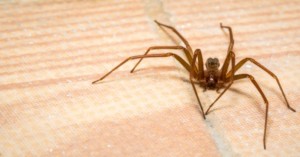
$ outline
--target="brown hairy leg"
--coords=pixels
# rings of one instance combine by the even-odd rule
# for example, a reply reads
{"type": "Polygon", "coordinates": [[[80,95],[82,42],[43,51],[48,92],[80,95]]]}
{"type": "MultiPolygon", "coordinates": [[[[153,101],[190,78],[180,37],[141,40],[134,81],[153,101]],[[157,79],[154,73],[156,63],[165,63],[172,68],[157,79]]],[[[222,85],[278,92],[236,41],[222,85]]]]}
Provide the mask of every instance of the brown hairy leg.
{"type": "Polygon", "coordinates": [[[193,52],[191,47],[189,43],[177,30],[177,29],[171,26],[164,24],[161,23],[156,20],[154,22],[158,24],[159,26],[168,28],[172,30],[183,42],[185,45],[187,49],[190,53],[192,56],[192,52],[193,52]]]}
{"type": "Polygon", "coordinates": [[[173,53],[162,53],[164,54],[159,54],[143,55],[139,55],[130,57],[126,59],[114,68],[99,79],[92,82],[92,84],[94,84],[102,80],[112,73],[114,71],[127,62],[127,61],[135,59],[146,58],[165,57],[169,57],[173,56],[178,62],[179,60],[179,63],[183,65],[187,71],[190,71],[190,65],[179,56],[173,53]]]}
{"type": "MultiPolygon", "coordinates": [[[[149,47],[145,53],[144,55],[146,55],[152,50],[161,50],[172,49],[179,50],[183,50],[183,51],[185,54],[187,58],[189,63],[191,64],[192,59],[191,55],[188,50],[184,47],[180,46],[151,46],[153,47],[149,47]]],[[[140,59],[136,64],[131,71],[131,73],[134,72],[134,71],[143,59],[144,58],[140,58],[140,59]]]]}
{"type": "MultiPolygon", "coordinates": [[[[230,88],[234,81],[234,72],[232,75],[232,72],[227,80],[221,80],[225,82],[229,82],[229,84],[216,99],[209,107],[205,113],[206,115],[208,114],[210,110],[213,106],[222,96],[226,91],[230,88]]],[[[232,50],[230,53],[231,58],[232,66],[233,71],[236,71],[234,70],[235,68],[235,54],[232,50]]],[[[222,76],[221,77],[222,79],[222,76]]]]}
{"type": "MultiPolygon", "coordinates": [[[[202,105],[199,97],[194,83],[193,78],[195,78],[199,80],[200,79],[204,79],[202,78],[198,78],[198,76],[197,72],[195,76],[194,74],[194,70],[196,62],[197,57],[199,58],[197,59],[202,59],[202,55],[201,51],[200,49],[196,49],[194,54],[191,66],[190,75],[190,81],[191,83],[195,94],[201,110],[202,114],[204,119],[206,119],[202,105]],[[200,55],[201,57],[199,57],[200,55]]],[[[200,62],[204,63],[203,62],[202,60],[201,60],[197,62],[201,63],[200,62]]],[[[201,65],[202,67],[203,70],[203,64],[201,65]]],[[[199,70],[201,70],[201,69],[199,66],[199,70]]],[[[199,72],[202,73],[201,71],[199,72]]]]}
{"type": "MultiPolygon", "coordinates": [[[[272,72],[264,66],[255,60],[251,58],[246,58],[242,60],[236,65],[235,70],[236,72],[239,69],[248,61],[252,62],[254,64],[259,67],[273,77],[276,81],[286,102],[288,109],[289,109],[294,112],[296,112],[296,110],[290,106],[290,105],[283,90],[283,89],[277,76],[272,72]]],[[[227,75],[228,78],[230,73],[231,73],[230,71],[227,75]]]]}
{"type": "Polygon", "coordinates": [[[256,88],[262,97],[264,101],[266,106],[265,117],[264,133],[263,140],[264,149],[266,149],[266,134],[267,126],[268,114],[269,104],[267,99],[264,93],[261,89],[257,82],[255,81],[254,77],[248,74],[239,74],[234,76],[234,80],[244,79],[245,78],[249,78],[256,88]]]}
{"type": "Polygon", "coordinates": [[[227,26],[223,26],[221,22],[220,25],[220,27],[224,29],[225,28],[229,30],[230,40],[230,42],[228,48],[227,55],[225,59],[224,63],[221,69],[222,69],[221,75],[221,79],[224,80],[226,80],[226,74],[228,70],[229,65],[231,57],[230,51],[231,53],[234,45],[234,42],[233,35],[231,27],[227,26]]]}

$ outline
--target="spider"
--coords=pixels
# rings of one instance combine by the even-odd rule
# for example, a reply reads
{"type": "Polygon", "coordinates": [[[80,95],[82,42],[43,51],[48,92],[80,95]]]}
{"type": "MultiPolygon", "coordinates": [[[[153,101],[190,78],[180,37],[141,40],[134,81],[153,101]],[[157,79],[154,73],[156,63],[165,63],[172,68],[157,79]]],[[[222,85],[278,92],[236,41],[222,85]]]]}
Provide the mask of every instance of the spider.
{"type": "Polygon", "coordinates": [[[251,81],[262,97],[266,106],[265,115],[264,131],[263,140],[263,146],[266,150],[266,135],[269,103],[264,93],[254,78],[254,77],[248,74],[235,74],[245,63],[249,61],[260,68],[273,77],[276,81],[286,102],[287,106],[291,111],[295,112],[297,111],[290,106],[282,87],[278,78],[275,74],[261,64],[255,60],[251,58],[246,58],[235,64],[235,54],[233,51],[234,42],[232,30],[230,26],[224,26],[220,22],[220,29],[227,29],[229,32],[230,42],[228,48],[226,57],[224,63],[221,68],[218,58],[208,58],[205,63],[205,70],[204,67],[203,60],[201,50],[197,48],[194,52],[189,43],[174,27],[167,25],[161,23],[155,20],[155,23],[162,28],[167,28],[174,32],[177,36],[181,39],[185,46],[153,46],[148,48],[144,55],[140,55],[132,56],[126,59],[114,68],[99,79],[91,83],[94,84],[102,80],[128,61],[138,59],[140,60],[136,64],[131,71],[131,73],[133,72],[144,58],[169,57],[174,57],[190,74],[189,78],[195,94],[202,113],[203,118],[206,119],[206,116],[214,105],[221,97],[231,86],[234,82],[234,81],[247,78],[251,81]],[[217,91],[221,88],[225,88],[219,95],[216,99],[208,108],[205,113],[204,111],[197,92],[195,85],[196,82],[198,84],[205,89],[215,90],[217,91]],[[187,61],[182,58],[176,54],[172,53],[148,54],[151,50],[182,50],[186,57],[187,61]],[[231,62],[231,70],[228,69],[230,65],[231,62]],[[198,59],[198,62],[195,61],[198,59]]]}

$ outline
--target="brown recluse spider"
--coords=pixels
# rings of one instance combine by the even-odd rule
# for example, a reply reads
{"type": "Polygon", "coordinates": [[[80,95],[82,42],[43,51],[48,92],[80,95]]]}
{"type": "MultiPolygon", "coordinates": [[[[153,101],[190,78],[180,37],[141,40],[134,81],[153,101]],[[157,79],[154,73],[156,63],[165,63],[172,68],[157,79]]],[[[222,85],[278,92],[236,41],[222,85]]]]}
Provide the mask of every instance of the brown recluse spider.
{"type": "Polygon", "coordinates": [[[225,60],[223,65],[219,70],[220,64],[218,58],[207,58],[205,65],[206,69],[204,69],[202,54],[200,49],[196,49],[194,52],[188,42],[174,27],[163,24],[155,20],[156,23],[161,27],[165,27],[171,29],[183,42],[185,46],[153,46],[148,48],[144,55],[140,55],[132,56],[128,58],[122,62],[98,80],[94,81],[93,84],[98,82],[104,79],[114,71],[125,63],[130,60],[139,59],[139,60],[136,64],[131,71],[132,74],[143,58],[168,57],[174,57],[190,74],[190,81],[191,83],[202,113],[203,118],[206,119],[205,115],[207,115],[212,107],[231,86],[235,80],[241,80],[239,79],[249,78],[258,91],[262,97],[266,106],[263,142],[264,149],[266,149],[266,135],[268,114],[269,104],[267,99],[264,93],[254,78],[254,77],[248,74],[239,74],[235,75],[235,72],[243,66],[248,60],[266,72],[270,75],[276,80],[284,98],[288,108],[292,111],[297,112],[289,104],[285,94],[279,80],[277,76],[268,69],[258,62],[252,58],[248,58],[242,59],[239,63],[235,64],[235,54],[233,51],[234,42],[232,30],[230,26],[223,26],[221,22],[219,26],[223,29],[228,29],[230,37],[230,41],[225,60]],[[217,91],[221,88],[225,88],[216,99],[208,108],[205,113],[202,106],[197,92],[195,86],[195,82],[205,89],[217,90],[217,91]],[[156,50],[158,49],[165,49],[182,50],[187,58],[187,62],[176,54],[172,53],[148,54],[151,50],[156,50]],[[231,62],[231,69],[228,73],[228,69],[231,62]],[[198,63],[196,66],[196,61],[198,58],[198,63]]]}

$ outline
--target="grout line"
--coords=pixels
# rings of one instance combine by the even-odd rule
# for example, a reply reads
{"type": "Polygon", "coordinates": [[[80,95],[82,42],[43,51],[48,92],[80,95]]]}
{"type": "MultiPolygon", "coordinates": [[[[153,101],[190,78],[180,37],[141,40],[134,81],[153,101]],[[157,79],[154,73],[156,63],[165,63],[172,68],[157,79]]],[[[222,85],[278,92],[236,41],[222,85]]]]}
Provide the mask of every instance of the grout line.
{"type": "Polygon", "coordinates": [[[220,129],[216,127],[213,126],[218,125],[214,120],[216,117],[209,118],[207,115],[206,120],[204,120],[207,129],[212,138],[215,143],[217,149],[221,156],[226,157],[238,156],[233,151],[229,141],[224,137],[224,135],[220,129]]]}
{"type": "MultiPolygon", "coordinates": [[[[212,128],[212,124],[210,120],[209,119],[205,119],[207,120],[204,120],[206,130],[210,135],[212,140],[215,144],[216,152],[217,150],[219,155],[233,156],[231,147],[229,145],[231,144],[228,142],[224,141],[224,137],[223,139],[222,136],[217,130],[212,128]],[[227,151],[230,150],[231,150],[231,151],[227,151]]],[[[152,3],[156,3],[156,5],[159,5],[159,10],[161,14],[164,14],[163,18],[166,18],[169,23],[171,23],[172,14],[165,10],[164,5],[164,3],[160,0],[154,0],[156,1],[151,1],[152,3]]],[[[166,35],[163,36],[167,36],[171,37],[171,40],[177,45],[181,44],[177,42],[176,41],[171,35],[172,34],[174,34],[176,36],[172,31],[170,34],[167,32],[162,32],[166,35]]],[[[180,73],[180,69],[179,67],[177,72],[180,73]]],[[[152,15],[151,13],[150,16],[152,15]]],[[[160,17],[159,19],[161,19],[160,17]]]]}

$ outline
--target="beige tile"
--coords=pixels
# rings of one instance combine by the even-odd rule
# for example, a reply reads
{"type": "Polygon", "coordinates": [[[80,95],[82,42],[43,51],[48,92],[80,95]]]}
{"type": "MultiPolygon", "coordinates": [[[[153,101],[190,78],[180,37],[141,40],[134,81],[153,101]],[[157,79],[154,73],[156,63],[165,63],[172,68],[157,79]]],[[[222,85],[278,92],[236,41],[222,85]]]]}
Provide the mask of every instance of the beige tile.
{"type": "MultiPolygon", "coordinates": [[[[263,150],[262,144],[265,106],[261,97],[249,80],[238,81],[218,103],[205,121],[201,116],[195,95],[188,81],[188,73],[174,59],[166,58],[145,60],[134,74],[129,73],[135,62],[129,62],[110,76],[102,83],[91,86],[91,82],[105,73],[127,57],[143,54],[148,47],[156,45],[175,45],[164,32],[160,30],[152,20],[156,19],[174,26],[189,40],[193,48],[202,48],[204,58],[217,57],[224,61],[228,42],[228,34],[219,28],[219,22],[233,27],[235,42],[235,51],[238,61],[245,57],[253,57],[277,74],[283,86],[291,105],[300,110],[297,104],[299,100],[299,34],[299,1],[214,1],[138,1],[132,0],[120,1],[50,1],[0,1],[0,119],[0,156],[297,156],[300,149],[299,140],[299,112],[294,113],[286,109],[286,105],[275,80],[250,63],[241,69],[239,73],[250,73],[255,77],[266,95],[270,103],[267,137],[267,151],[263,150]]],[[[202,89],[198,88],[203,105],[206,109],[217,95],[213,90],[202,93],[202,89]]],[[[169,51],[155,51],[160,53],[169,51]]]]}

